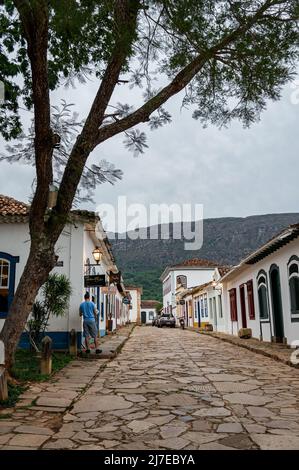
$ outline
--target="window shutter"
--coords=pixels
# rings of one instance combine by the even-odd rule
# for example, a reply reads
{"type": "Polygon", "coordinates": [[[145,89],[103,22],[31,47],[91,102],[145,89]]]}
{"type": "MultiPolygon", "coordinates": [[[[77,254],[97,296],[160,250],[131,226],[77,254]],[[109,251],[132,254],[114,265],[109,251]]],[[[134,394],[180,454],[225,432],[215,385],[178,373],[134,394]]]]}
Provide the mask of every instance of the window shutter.
{"type": "Polygon", "coordinates": [[[236,288],[229,290],[230,300],[230,307],[231,321],[237,321],[237,309],[236,288]]]}
{"type": "Polygon", "coordinates": [[[253,282],[254,281],[250,280],[246,282],[247,286],[247,291],[248,303],[249,319],[254,320],[255,318],[254,296],[253,291],[253,282]]]}

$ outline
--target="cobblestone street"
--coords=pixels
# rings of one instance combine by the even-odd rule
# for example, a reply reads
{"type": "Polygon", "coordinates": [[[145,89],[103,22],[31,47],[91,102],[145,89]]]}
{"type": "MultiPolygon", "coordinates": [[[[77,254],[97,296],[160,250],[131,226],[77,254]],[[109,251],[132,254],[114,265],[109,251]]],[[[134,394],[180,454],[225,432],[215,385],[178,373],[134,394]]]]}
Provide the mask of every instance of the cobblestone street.
{"type": "MultiPolygon", "coordinates": [[[[161,329],[150,327],[136,327],[117,358],[107,363],[107,368],[99,371],[88,389],[74,404],[73,408],[64,416],[63,423],[58,432],[40,435],[38,447],[46,449],[120,449],[128,450],[141,449],[224,449],[299,449],[299,371],[288,366],[227,343],[189,331],[177,329],[161,329]]],[[[11,430],[11,441],[5,444],[13,446],[30,439],[34,447],[34,428],[11,430]]],[[[41,423],[45,430],[47,425],[41,423]]]]}

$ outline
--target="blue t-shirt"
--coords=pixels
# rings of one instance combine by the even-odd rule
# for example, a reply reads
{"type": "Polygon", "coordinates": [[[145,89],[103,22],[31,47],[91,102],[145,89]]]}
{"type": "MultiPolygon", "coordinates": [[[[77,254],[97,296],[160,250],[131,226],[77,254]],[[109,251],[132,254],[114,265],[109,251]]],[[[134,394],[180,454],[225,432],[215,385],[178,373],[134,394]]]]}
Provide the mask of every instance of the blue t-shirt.
{"type": "Polygon", "coordinates": [[[91,321],[95,321],[94,312],[96,308],[94,303],[90,301],[85,301],[81,303],[80,307],[80,311],[83,315],[83,319],[86,320],[91,321]]]}

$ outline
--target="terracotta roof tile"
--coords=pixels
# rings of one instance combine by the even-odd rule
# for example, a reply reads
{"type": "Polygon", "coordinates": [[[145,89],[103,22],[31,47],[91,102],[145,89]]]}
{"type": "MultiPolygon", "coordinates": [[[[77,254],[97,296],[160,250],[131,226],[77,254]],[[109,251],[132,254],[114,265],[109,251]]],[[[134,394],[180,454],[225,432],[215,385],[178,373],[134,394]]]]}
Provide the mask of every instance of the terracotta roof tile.
{"type": "Polygon", "coordinates": [[[227,273],[232,269],[232,266],[222,266],[218,267],[218,270],[221,277],[225,275],[227,273]]]}
{"type": "Polygon", "coordinates": [[[218,265],[218,263],[214,261],[203,259],[198,258],[194,258],[192,259],[186,260],[180,263],[171,266],[174,267],[185,266],[189,266],[210,267],[217,267],[218,265]]]}
{"type": "Polygon", "coordinates": [[[15,200],[14,198],[5,196],[0,194],[0,216],[25,216],[29,214],[29,205],[19,201],[15,200]]]}
{"type": "MultiPolygon", "coordinates": [[[[23,222],[25,217],[29,215],[30,205],[7,196],[0,194],[0,216],[4,221],[7,216],[7,221],[12,222],[23,222]]],[[[71,212],[72,216],[89,220],[93,221],[97,219],[97,215],[93,212],[85,210],[72,210],[71,212]]],[[[104,240],[105,243],[109,244],[109,240],[104,240]]]]}

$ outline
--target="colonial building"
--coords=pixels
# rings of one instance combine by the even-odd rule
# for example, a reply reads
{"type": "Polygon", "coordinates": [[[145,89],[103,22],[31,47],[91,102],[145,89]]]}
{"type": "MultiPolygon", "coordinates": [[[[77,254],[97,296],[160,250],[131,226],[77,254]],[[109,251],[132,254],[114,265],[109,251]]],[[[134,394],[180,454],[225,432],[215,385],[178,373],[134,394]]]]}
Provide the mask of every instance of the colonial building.
{"type": "Polygon", "coordinates": [[[212,280],[201,285],[186,289],[184,289],[180,284],[176,292],[177,308],[178,318],[183,317],[185,321],[185,325],[192,327],[204,328],[208,325],[212,326],[214,331],[225,331],[225,323],[222,304],[222,286],[219,282],[220,278],[230,269],[227,267],[222,267],[218,266],[214,271],[212,278],[212,280]]]}
{"type": "MultiPolygon", "coordinates": [[[[52,337],[54,349],[64,349],[68,348],[69,332],[73,329],[77,330],[78,346],[82,344],[82,320],[79,316],[79,306],[83,299],[85,291],[89,291],[94,300],[99,312],[98,319],[98,325],[101,337],[109,330],[115,330],[118,321],[121,325],[129,315],[128,311],[129,307],[122,304],[122,299],[125,295],[125,289],[121,278],[118,283],[110,283],[110,277],[118,272],[108,239],[96,214],[88,211],[74,210],[71,214],[70,222],[66,225],[56,244],[55,251],[58,257],[56,266],[53,271],[67,276],[70,280],[72,288],[72,294],[66,314],[60,318],[51,318],[47,334],[52,337]],[[98,265],[94,257],[95,250],[97,254],[98,265]]],[[[1,330],[29,254],[30,240],[28,221],[29,209],[28,205],[5,196],[0,195],[0,330],[1,330]]],[[[24,333],[20,344],[24,346],[28,343],[24,333]]]]}
{"type": "Polygon", "coordinates": [[[140,324],[141,322],[141,303],[142,287],[132,286],[126,286],[127,293],[130,295],[131,300],[129,314],[129,322],[133,323],[137,323],[140,324]]]}
{"type": "Polygon", "coordinates": [[[176,311],[177,307],[176,296],[176,291],[178,287],[189,288],[203,284],[212,280],[213,274],[216,267],[217,263],[202,259],[191,259],[175,265],[169,266],[165,269],[160,278],[162,282],[163,294],[163,309],[164,313],[172,313],[177,317],[178,315],[176,311]]]}
{"type": "Polygon", "coordinates": [[[160,302],[153,300],[144,300],[142,301],[141,302],[141,324],[146,325],[152,324],[152,321],[157,314],[157,307],[159,306],[160,302]]]}
{"type": "Polygon", "coordinates": [[[177,325],[179,325],[181,319],[183,319],[185,326],[194,327],[198,326],[198,323],[196,321],[195,314],[193,306],[193,298],[192,293],[194,288],[192,287],[187,288],[182,284],[180,278],[177,283],[176,294],[176,315],[177,325]]]}
{"type": "Polygon", "coordinates": [[[283,342],[289,344],[299,339],[299,223],[285,229],[257,250],[248,256],[222,277],[221,281],[223,288],[223,307],[225,312],[226,332],[236,335],[240,328],[251,328],[253,337],[266,341],[283,342]]]}

